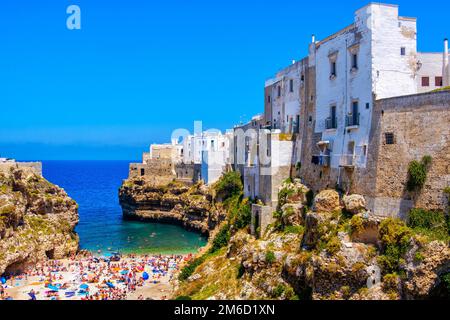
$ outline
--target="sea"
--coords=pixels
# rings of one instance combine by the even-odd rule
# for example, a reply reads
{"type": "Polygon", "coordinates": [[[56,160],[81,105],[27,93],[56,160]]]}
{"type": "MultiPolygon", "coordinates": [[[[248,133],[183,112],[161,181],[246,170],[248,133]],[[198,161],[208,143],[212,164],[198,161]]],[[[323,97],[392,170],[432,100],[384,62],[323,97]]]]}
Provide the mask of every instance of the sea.
{"type": "Polygon", "coordinates": [[[95,254],[108,255],[114,252],[119,252],[125,254],[180,254],[193,253],[206,244],[206,238],[196,233],[188,231],[179,226],[166,224],[123,220],[118,198],[118,191],[123,179],[127,179],[129,163],[134,161],[43,161],[43,175],[48,181],[61,187],[79,204],[79,223],[75,229],[80,238],[80,249],[87,249],[95,254]]]}

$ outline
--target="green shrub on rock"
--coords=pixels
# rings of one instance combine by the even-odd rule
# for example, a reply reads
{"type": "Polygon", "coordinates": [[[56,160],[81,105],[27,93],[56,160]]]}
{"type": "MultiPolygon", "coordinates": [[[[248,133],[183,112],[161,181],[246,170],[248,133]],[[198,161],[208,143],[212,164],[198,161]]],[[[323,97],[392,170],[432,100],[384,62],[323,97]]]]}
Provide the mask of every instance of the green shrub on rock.
{"type": "Polygon", "coordinates": [[[204,262],[206,257],[205,256],[201,256],[188,262],[188,264],[182,269],[178,278],[179,278],[179,280],[183,281],[189,278],[194,272],[196,268],[204,262]]]}
{"type": "Polygon", "coordinates": [[[226,223],[219,231],[215,237],[212,243],[212,247],[210,248],[209,253],[214,253],[221,249],[223,247],[227,246],[231,236],[230,231],[230,226],[226,223]]]}
{"type": "Polygon", "coordinates": [[[448,216],[442,212],[436,211],[430,211],[422,209],[414,209],[410,211],[408,218],[408,226],[414,230],[415,232],[423,234],[427,236],[432,240],[437,240],[448,241],[449,237],[448,220],[448,216]]]}
{"type": "Polygon", "coordinates": [[[394,219],[390,218],[383,221],[380,226],[379,231],[379,236],[382,246],[382,254],[378,258],[378,262],[386,273],[393,273],[399,270],[401,264],[404,262],[403,257],[408,249],[413,232],[404,222],[398,219],[394,219]]]}
{"type": "Polygon", "coordinates": [[[409,164],[408,173],[407,190],[411,192],[420,190],[424,186],[427,176],[427,172],[432,160],[430,156],[424,156],[420,162],[414,160],[409,164]]]}
{"type": "Polygon", "coordinates": [[[214,188],[216,192],[216,197],[224,201],[237,195],[241,194],[243,191],[243,187],[241,179],[239,172],[232,171],[224,174],[219,180],[215,183],[214,188]]]}
{"type": "Polygon", "coordinates": [[[268,264],[271,264],[275,262],[276,260],[276,258],[274,252],[269,250],[269,251],[266,252],[265,259],[268,264]]]}

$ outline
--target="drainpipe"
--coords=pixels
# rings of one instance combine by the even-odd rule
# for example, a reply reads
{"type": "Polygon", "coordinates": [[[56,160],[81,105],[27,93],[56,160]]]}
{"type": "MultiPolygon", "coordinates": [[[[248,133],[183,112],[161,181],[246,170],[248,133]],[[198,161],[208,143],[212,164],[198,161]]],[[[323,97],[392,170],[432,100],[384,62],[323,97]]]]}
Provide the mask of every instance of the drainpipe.
{"type": "Polygon", "coordinates": [[[448,38],[444,39],[444,44],[443,63],[443,70],[442,74],[443,76],[443,86],[446,87],[446,86],[450,86],[450,78],[449,61],[449,57],[448,38]]]}

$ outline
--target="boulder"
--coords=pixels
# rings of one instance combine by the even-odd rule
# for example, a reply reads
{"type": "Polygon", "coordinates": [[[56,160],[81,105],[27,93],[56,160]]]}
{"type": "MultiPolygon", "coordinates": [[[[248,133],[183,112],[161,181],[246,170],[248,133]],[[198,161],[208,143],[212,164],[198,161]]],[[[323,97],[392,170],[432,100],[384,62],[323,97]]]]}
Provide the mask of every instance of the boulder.
{"type": "Polygon", "coordinates": [[[314,211],[317,212],[321,212],[330,213],[340,209],[340,205],[339,194],[334,190],[325,190],[316,195],[314,199],[314,211]]]}
{"type": "Polygon", "coordinates": [[[302,184],[299,179],[295,179],[293,182],[287,181],[282,184],[279,189],[279,206],[283,206],[288,203],[300,203],[305,204],[307,200],[306,195],[309,191],[309,188],[302,184]]]}
{"type": "Polygon", "coordinates": [[[424,299],[428,297],[430,293],[440,282],[439,276],[450,271],[450,248],[443,242],[435,241],[425,245],[424,247],[420,248],[420,245],[414,244],[412,248],[406,255],[406,271],[407,279],[404,283],[403,288],[404,293],[407,299],[424,299]],[[419,247],[423,260],[418,262],[416,258],[416,253],[419,252],[419,247]]]}
{"type": "Polygon", "coordinates": [[[364,197],[360,195],[354,194],[353,195],[345,196],[344,195],[343,200],[344,206],[346,211],[351,213],[353,214],[357,214],[362,212],[366,210],[366,202],[364,197]]]}
{"type": "Polygon", "coordinates": [[[303,209],[304,207],[302,203],[298,203],[292,204],[291,203],[284,205],[282,208],[282,216],[281,216],[283,224],[286,226],[297,226],[302,225],[304,221],[303,218],[303,209]]]}

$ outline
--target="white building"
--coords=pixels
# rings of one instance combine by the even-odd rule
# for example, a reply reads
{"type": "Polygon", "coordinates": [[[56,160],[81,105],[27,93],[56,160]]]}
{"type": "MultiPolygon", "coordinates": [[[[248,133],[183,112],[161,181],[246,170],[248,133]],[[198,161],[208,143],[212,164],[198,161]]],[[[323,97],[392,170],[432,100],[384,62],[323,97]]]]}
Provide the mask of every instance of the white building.
{"type": "Polygon", "coordinates": [[[224,134],[217,130],[210,130],[197,134],[188,136],[183,139],[181,152],[183,164],[201,164],[201,179],[207,184],[211,184],[218,180],[225,170],[227,165],[231,164],[232,154],[232,147],[231,147],[233,136],[232,131],[228,131],[224,134]]]}
{"type": "Polygon", "coordinates": [[[372,3],[356,11],[354,23],[319,42],[312,44],[309,59],[310,65],[315,65],[316,75],[316,124],[315,131],[322,134],[322,141],[318,143],[325,154],[331,154],[331,167],[365,167],[367,154],[373,104],[376,99],[415,94],[443,86],[438,76],[442,76],[443,54],[417,53],[417,34],[416,19],[399,16],[398,6],[388,4],[372,3]]]}
{"type": "Polygon", "coordinates": [[[301,102],[300,95],[301,90],[304,86],[306,65],[305,60],[297,62],[293,61],[293,64],[277,73],[273,78],[267,80],[265,84],[265,107],[266,125],[270,125],[271,129],[278,129],[285,133],[298,133],[300,121],[300,106],[301,102]]]}

